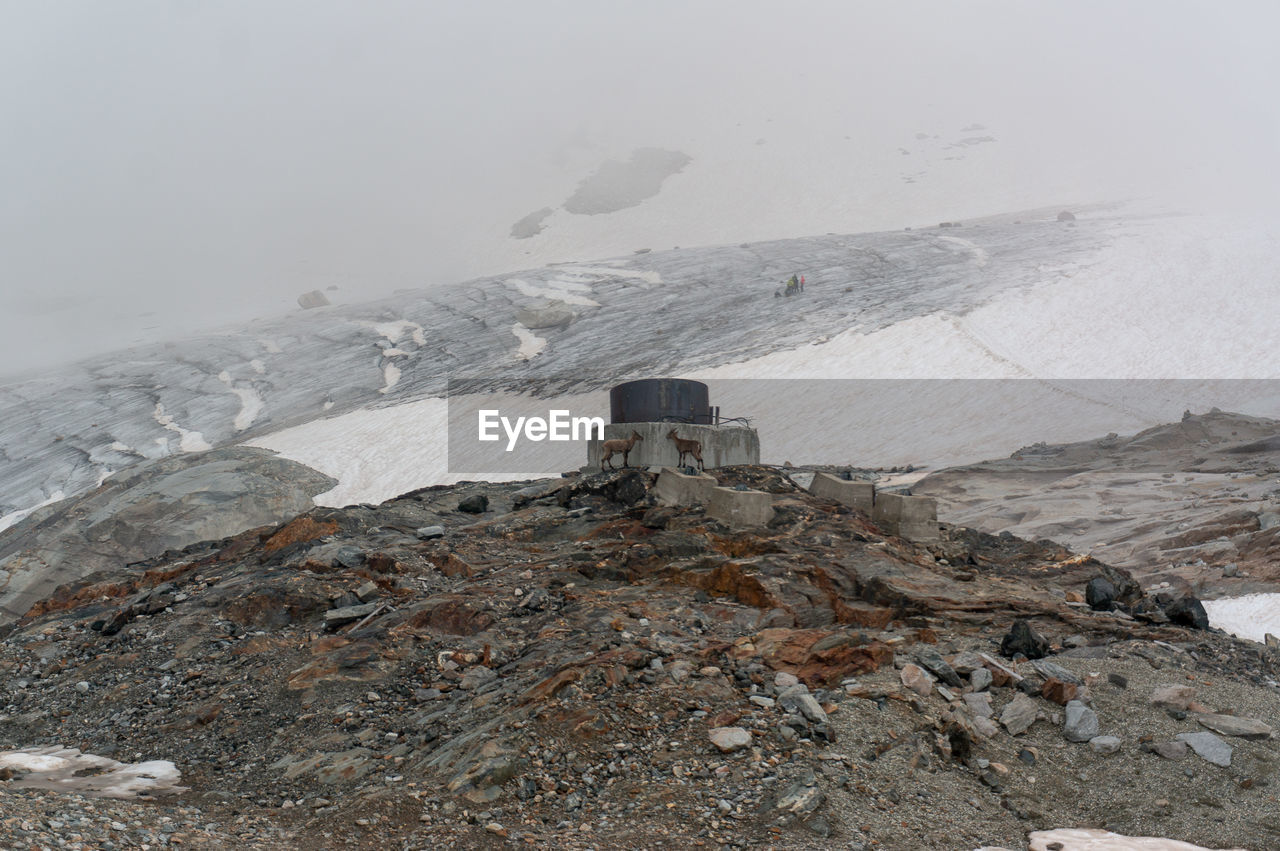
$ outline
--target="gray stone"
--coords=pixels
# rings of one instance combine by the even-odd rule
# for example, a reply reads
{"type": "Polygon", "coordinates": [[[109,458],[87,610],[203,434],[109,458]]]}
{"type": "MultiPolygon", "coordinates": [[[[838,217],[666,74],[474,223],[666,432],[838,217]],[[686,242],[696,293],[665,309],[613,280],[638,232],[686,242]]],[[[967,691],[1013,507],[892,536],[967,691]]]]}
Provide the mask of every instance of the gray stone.
{"type": "Polygon", "coordinates": [[[965,694],[962,698],[974,717],[989,718],[993,716],[993,709],[991,703],[992,698],[990,692],[975,692],[965,694]]]}
{"type": "Polygon", "coordinates": [[[1219,734],[1249,739],[1267,739],[1271,737],[1273,731],[1272,727],[1256,719],[1226,715],[1205,713],[1196,716],[1200,724],[1219,734]]]}
{"type": "Polygon", "coordinates": [[[1019,692],[1003,710],[1000,717],[1000,722],[1011,735],[1018,735],[1026,731],[1036,720],[1039,710],[1037,703],[1025,694],[1019,692]]]}
{"type": "Polygon", "coordinates": [[[357,568],[365,562],[365,554],[359,547],[351,546],[343,546],[338,549],[334,556],[334,562],[335,566],[341,566],[349,569],[353,569],[357,568]]]}
{"type": "Polygon", "coordinates": [[[1213,764],[1223,767],[1230,767],[1233,750],[1232,747],[1216,735],[1210,732],[1201,731],[1192,733],[1179,733],[1176,738],[1190,746],[1198,756],[1213,764]]]}
{"type": "Polygon", "coordinates": [[[1086,742],[1098,735],[1099,728],[1098,719],[1095,712],[1079,700],[1073,700],[1066,703],[1064,734],[1068,741],[1077,742],[1086,742]]]}
{"type": "Polygon", "coordinates": [[[329,306],[330,302],[323,292],[317,290],[313,290],[302,294],[297,297],[297,303],[303,310],[309,310],[329,306]]]}
{"type": "Polygon", "coordinates": [[[720,727],[709,730],[709,737],[712,744],[722,753],[731,753],[750,746],[752,739],[751,733],[746,729],[739,727],[720,727]]]}
{"type": "Polygon", "coordinates": [[[1033,668],[1046,679],[1057,679],[1063,682],[1074,684],[1078,686],[1083,685],[1083,680],[1067,668],[1047,659],[1038,659],[1031,662],[1033,668]]]}
{"type": "Polygon", "coordinates": [[[928,647],[920,647],[915,651],[914,656],[918,664],[931,673],[947,685],[959,688],[963,686],[963,682],[958,674],[951,665],[946,662],[936,650],[928,647]]]}
{"type": "Polygon", "coordinates": [[[781,689],[786,689],[799,684],[799,679],[793,674],[783,671],[777,671],[774,676],[774,685],[781,689]]]}
{"type": "Polygon", "coordinates": [[[329,610],[324,615],[325,626],[332,628],[356,621],[373,613],[379,605],[375,603],[368,603],[359,605],[347,606],[329,610]]]}
{"type": "Polygon", "coordinates": [[[445,535],[445,527],[438,525],[434,525],[420,528],[416,530],[415,534],[419,539],[426,540],[441,538],[445,535]]]}
{"type": "Polygon", "coordinates": [[[1095,736],[1089,740],[1088,744],[1091,750],[1096,753],[1105,755],[1115,753],[1120,749],[1121,741],[1118,737],[1112,736],[1095,736]]]}
{"type": "Polygon", "coordinates": [[[1170,709],[1186,711],[1189,704],[1195,697],[1195,688],[1190,686],[1175,684],[1164,684],[1156,687],[1151,694],[1149,699],[1151,704],[1163,709],[1170,709]]]}
{"type": "Polygon", "coordinates": [[[965,651],[955,655],[952,659],[950,664],[955,671],[962,676],[971,676],[972,673],[984,667],[982,657],[978,654],[972,651],[965,651]]]}
{"type": "Polygon", "coordinates": [[[979,692],[987,690],[991,686],[993,679],[992,672],[983,666],[974,670],[969,674],[970,684],[972,689],[979,692]]]}
{"type": "Polygon", "coordinates": [[[999,731],[999,729],[995,722],[988,718],[976,717],[972,719],[972,725],[975,731],[979,733],[982,737],[989,739],[994,737],[999,731]]]}
{"type": "Polygon", "coordinates": [[[367,581],[355,589],[354,593],[361,602],[367,602],[378,596],[379,592],[378,586],[373,581],[367,581]]]}
{"type": "Polygon", "coordinates": [[[1173,760],[1181,760],[1188,754],[1188,744],[1183,741],[1173,741],[1171,742],[1160,742],[1151,744],[1149,748],[1152,752],[1166,759],[1173,760]]]}
{"type": "Polygon", "coordinates": [[[774,808],[778,811],[787,812],[802,816],[811,813],[820,807],[825,802],[825,795],[817,785],[813,772],[807,771],[777,797],[774,808]]]}
{"type": "Polygon", "coordinates": [[[798,707],[800,712],[806,719],[815,724],[827,724],[829,720],[827,715],[817,700],[810,694],[800,695],[798,707]]]}

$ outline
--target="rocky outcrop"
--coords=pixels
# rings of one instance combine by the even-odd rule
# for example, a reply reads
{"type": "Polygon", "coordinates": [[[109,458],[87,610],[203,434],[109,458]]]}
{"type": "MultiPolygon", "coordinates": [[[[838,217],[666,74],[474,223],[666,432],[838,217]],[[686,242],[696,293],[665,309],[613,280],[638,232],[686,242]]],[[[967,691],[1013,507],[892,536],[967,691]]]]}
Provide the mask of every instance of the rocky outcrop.
{"type": "MultiPolygon", "coordinates": [[[[16,525],[0,533],[0,625],[15,620],[61,585],[77,582],[98,571],[110,571],[203,541],[221,539],[246,529],[279,523],[312,507],[312,497],[336,484],[328,477],[262,449],[231,448],[168,458],[120,472],[86,495],[41,508],[16,525]]],[[[325,534],[324,528],[304,531],[284,529],[280,537],[267,542],[268,551],[298,539],[325,534]]]]}

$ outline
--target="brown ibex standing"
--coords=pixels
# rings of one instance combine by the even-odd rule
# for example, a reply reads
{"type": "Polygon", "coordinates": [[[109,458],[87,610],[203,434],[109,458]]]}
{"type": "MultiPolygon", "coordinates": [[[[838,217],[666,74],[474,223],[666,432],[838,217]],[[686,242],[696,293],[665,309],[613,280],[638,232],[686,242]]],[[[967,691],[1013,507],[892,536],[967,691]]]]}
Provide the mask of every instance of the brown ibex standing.
{"type": "Polygon", "coordinates": [[[629,453],[634,446],[636,442],[643,441],[643,437],[634,430],[628,439],[613,439],[604,441],[601,445],[601,468],[603,472],[605,463],[609,462],[610,469],[615,469],[612,464],[611,459],[614,454],[622,453],[624,467],[628,466],[628,459],[629,453]]]}
{"type": "Polygon", "coordinates": [[[686,454],[690,455],[697,461],[698,469],[703,470],[704,466],[701,451],[701,445],[700,441],[689,439],[682,439],[677,436],[676,429],[673,428],[668,434],[666,438],[674,442],[679,453],[679,457],[678,466],[684,466],[684,458],[686,454]]]}

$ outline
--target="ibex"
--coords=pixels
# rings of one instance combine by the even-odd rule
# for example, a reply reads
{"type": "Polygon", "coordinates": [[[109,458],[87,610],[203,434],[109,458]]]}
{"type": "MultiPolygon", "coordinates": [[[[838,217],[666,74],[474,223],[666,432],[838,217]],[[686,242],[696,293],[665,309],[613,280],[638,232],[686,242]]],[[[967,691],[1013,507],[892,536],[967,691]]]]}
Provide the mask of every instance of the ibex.
{"type": "Polygon", "coordinates": [[[609,462],[609,469],[615,469],[611,461],[614,454],[622,453],[624,467],[628,466],[628,456],[636,442],[643,441],[643,437],[634,430],[628,439],[612,439],[604,441],[601,445],[601,468],[603,472],[605,463],[609,462]]]}
{"type": "Polygon", "coordinates": [[[679,454],[678,466],[684,466],[684,458],[686,454],[690,455],[697,461],[698,469],[703,470],[704,466],[701,451],[701,445],[700,441],[689,439],[682,439],[677,436],[676,429],[673,428],[668,434],[666,438],[674,442],[679,454]]]}

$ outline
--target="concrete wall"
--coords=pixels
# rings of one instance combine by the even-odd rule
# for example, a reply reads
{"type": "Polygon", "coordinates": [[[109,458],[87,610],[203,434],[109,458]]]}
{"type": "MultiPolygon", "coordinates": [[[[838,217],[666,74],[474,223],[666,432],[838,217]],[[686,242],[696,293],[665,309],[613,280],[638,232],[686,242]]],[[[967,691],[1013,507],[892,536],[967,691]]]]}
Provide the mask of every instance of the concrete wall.
{"type": "Polygon", "coordinates": [[[709,475],[701,473],[693,476],[687,475],[671,467],[664,467],[660,472],[652,492],[658,504],[667,506],[704,504],[709,500],[711,490],[718,486],[716,479],[709,475]]]}
{"type": "Polygon", "coordinates": [[[872,516],[873,522],[885,533],[919,542],[937,541],[940,537],[937,519],[935,499],[924,497],[910,497],[897,494],[876,493],[872,516]]]}
{"type": "Polygon", "coordinates": [[[753,490],[739,491],[732,488],[716,487],[711,489],[706,509],[706,516],[734,527],[749,527],[766,525],[774,516],[771,493],[753,490]]]}
{"type": "MultiPolygon", "coordinates": [[[[706,469],[734,465],[759,464],[760,456],[759,436],[754,429],[728,426],[693,425],[664,423],[624,423],[605,425],[605,439],[626,439],[634,431],[641,435],[642,441],[636,443],[629,456],[628,465],[635,467],[677,467],[679,454],[673,442],[666,438],[673,427],[681,439],[701,440],[704,464],[706,469]]],[[[588,446],[588,462],[584,470],[589,472],[600,471],[600,440],[591,440],[588,446]]],[[[615,467],[622,467],[622,456],[616,455],[610,460],[615,467]]]]}
{"type": "Polygon", "coordinates": [[[862,511],[868,514],[873,512],[875,493],[874,483],[866,481],[852,481],[842,479],[830,474],[818,472],[808,488],[809,493],[820,498],[829,499],[862,511]]]}

